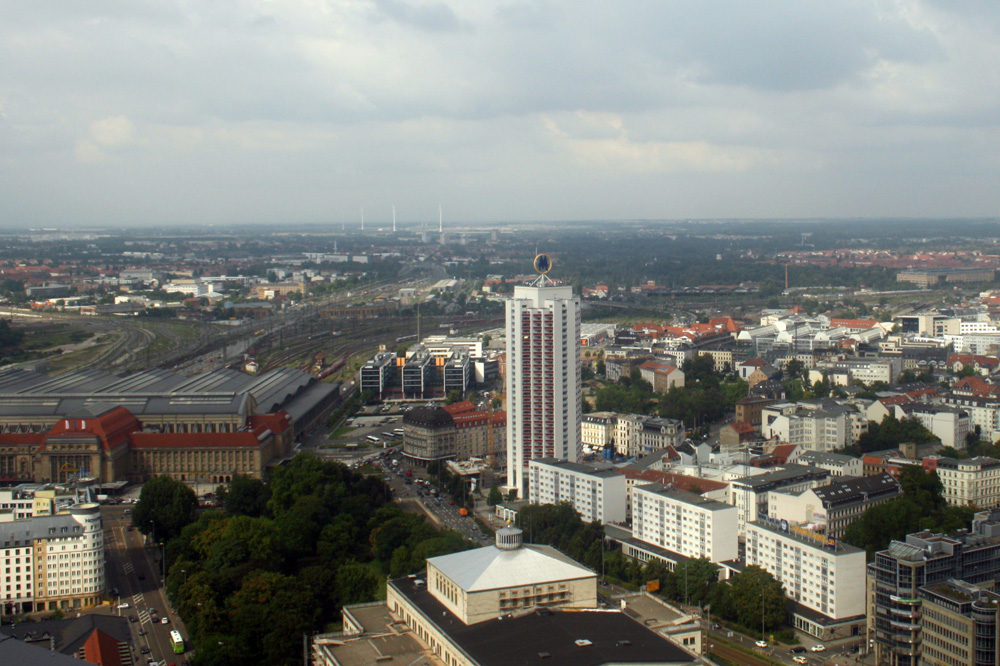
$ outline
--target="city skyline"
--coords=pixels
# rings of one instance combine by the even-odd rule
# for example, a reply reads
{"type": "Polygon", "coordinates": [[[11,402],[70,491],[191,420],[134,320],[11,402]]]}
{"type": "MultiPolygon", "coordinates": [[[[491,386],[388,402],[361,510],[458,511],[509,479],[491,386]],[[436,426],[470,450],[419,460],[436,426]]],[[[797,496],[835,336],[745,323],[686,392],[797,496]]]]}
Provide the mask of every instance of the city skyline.
{"type": "Polygon", "coordinates": [[[375,1],[360,3],[200,6],[101,3],[9,6],[0,34],[6,47],[0,82],[0,188],[7,226],[284,223],[358,224],[362,209],[385,225],[395,205],[401,226],[409,220],[450,221],[784,218],[995,217],[996,82],[986,75],[1000,59],[995,45],[1000,9],[986,2],[959,6],[930,0],[889,3],[846,2],[832,6],[779,2],[763,8],[725,1],[697,4],[491,3],[375,1]]]}

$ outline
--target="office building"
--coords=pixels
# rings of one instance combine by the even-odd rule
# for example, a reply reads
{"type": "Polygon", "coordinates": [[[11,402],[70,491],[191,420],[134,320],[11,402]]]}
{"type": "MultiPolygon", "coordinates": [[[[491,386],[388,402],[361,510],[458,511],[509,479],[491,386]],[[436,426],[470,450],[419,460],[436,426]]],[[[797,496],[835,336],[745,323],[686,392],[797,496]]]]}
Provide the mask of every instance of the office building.
{"type": "Polygon", "coordinates": [[[949,666],[996,666],[1000,661],[1000,595],[958,580],[951,580],[922,587],[918,592],[922,603],[922,615],[919,619],[922,629],[922,647],[921,664],[945,664],[949,666]]]}
{"type": "Polygon", "coordinates": [[[948,535],[925,532],[907,535],[905,541],[893,540],[887,549],[878,552],[867,568],[869,608],[868,621],[870,635],[874,640],[876,662],[896,666],[918,666],[923,663],[923,627],[920,620],[923,606],[920,589],[955,579],[974,585],[990,587],[1000,578],[1000,510],[978,512],[973,519],[972,528],[948,535]]]}
{"type": "Polygon", "coordinates": [[[605,464],[591,465],[550,458],[529,461],[529,482],[528,497],[533,504],[555,504],[561,502],[569,502],[579,514],[584,522],[624,522],[626,518],[626,477],[618,473],[613,466],[605,464]]]}
{"type": "Polygon", "coordinates": [[[527,465],[530,460],[549,457],[576,462],[579,458],[581,434],[580,340],[580,302],[569,286],[551,286],[543,274],[534,286],[515,286],[513,297],[506,302],[506,352],[507,370],[505,380],[508,405],[508,486],[516,489],[522,497],[527,490],[527,465]]]}

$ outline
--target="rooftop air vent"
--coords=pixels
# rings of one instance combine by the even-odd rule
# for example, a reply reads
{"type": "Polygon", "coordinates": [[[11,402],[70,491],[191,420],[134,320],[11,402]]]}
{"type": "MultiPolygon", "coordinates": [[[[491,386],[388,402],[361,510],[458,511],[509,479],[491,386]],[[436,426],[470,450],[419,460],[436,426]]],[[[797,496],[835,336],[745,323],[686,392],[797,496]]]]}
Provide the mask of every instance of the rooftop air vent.
{"type": "Polygon", "coordinates": [[[591,641],[587,639],[578,639],[574,641],[577,646],[584,647],[592,645],[592,641],[591,641]]]}

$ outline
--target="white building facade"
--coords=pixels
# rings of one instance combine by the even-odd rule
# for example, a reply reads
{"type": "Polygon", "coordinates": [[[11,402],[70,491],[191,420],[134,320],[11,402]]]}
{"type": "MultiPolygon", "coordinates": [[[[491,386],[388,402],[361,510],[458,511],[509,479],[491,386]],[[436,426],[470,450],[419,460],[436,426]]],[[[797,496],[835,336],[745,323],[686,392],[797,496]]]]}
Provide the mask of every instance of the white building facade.
{"type": "Polygon", "coordinates": [[[834,621],[818,622],[806,613],[795,613],[793,619],[796,628],[825,640],[851,635],[855,627],[865,623],[866,603],[865,551],[800,528],[784,528],[767,521],[757,521],[747,524],[746,549],[746,564],[759,566],[769,572],[783,585],[785,593],[791,600],[834,621]]]}
{"type": "Polygon", "coordinates": [[[994,458],[980,456],[968,459],[939,458],[935,456],[924,460],[924,467],[935,469],[943,486],[942,495],[948,504],[956,506],[969,506],[979,509],[988,509],[1000,505],[1000,461],[994,458]]]}
{"type": "Polygon", "coordinates": [[[537,504],[555,504],[559,502],[570,502],[585,522],[624,522],[627,516],[626,493],[627,478],[609,465],[589,465],[549,458],[529,461],[528,478],[528,496],[531,502],[537,504]]]}
{"type": "Polygon", "coordinates": [[[633,537],[688,558],[706,558],[714,562],[736,559],[738,555],[737,524],[737,508],[728,504],[708,499],[695,494],[669,489],[659,484],[635,486],[632,491],[633,537]]]}
{"type": "Polygon", "coordinates": [[[516,286],[513,297],[506,302],[506,349],[507,371],[505,381],[508,400],[508,437],[507,442],[508,484],[523,496],[527,490],[527,465],[530,460],[549,457],[576,462],[579,458],[581,435],[580,340],[580,301],[568,286],[516,286]]]}
{"type": "Polygon", "coordinates": [[[0,556],[4,561],[0,574],[0,604],[11,603],[15,612],[26,612],[82,609],[101,604],[105,590],[105,546],[99,505],[82,503],[71,508],[68,513],[0,524],[0,556]]]}

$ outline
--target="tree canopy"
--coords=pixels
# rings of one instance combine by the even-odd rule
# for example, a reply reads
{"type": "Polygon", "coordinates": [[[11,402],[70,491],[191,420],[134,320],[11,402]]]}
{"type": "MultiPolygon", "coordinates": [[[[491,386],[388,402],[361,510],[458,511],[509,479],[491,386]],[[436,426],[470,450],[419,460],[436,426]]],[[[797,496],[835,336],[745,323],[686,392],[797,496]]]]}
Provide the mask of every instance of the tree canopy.
{"type": "Polygon", "coordinates": [[[948,533],[967,526],[971,523],[974,511],[968,507],[948,506],[942,495],[942,484],[936,472],[926,473],[921,466],[905,466],[898,477],[904,494],[887,502],[871,507],[848,526],[844,538],[846,542],[866,550],[869,560],[877,551],[885,549],[892,540],[903,540],[907,534],[923,530],[948,533]]]}
{"type": "Polygon", "coordinates": [[[219,666],[264,664],[281,666],[301,664],[301,635],[326,630],[339,619],[342,605],[374,600],[387,575],[402,576],[421,569],[425,558],[465,549],[472,545],[455,532],[437,532],[421,516],[404,512],[391,501],[391,494],[380,476],[364,476],[338,463],[321,461],[303,453],[286,465],[273,470],[267,484],[237,476],[224,494],[225,507],[234,511],[205,511],[166,545],[167,591],[184,619],[198,653],[198,663],[219,666]]]}
{"type": "Polygon", "coordinates": [[[151,536],[154,540],[166,542],[180,534],[182,529],[194,520],[197,507],[197,499],[193,490],[181,482],[166,476],[157,476],[145,483],[141,489],[139,499],[132,512],[132,522],[142,532],[151,536]]]}

